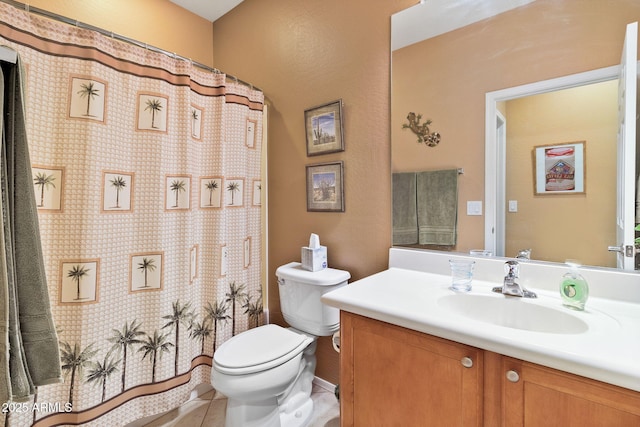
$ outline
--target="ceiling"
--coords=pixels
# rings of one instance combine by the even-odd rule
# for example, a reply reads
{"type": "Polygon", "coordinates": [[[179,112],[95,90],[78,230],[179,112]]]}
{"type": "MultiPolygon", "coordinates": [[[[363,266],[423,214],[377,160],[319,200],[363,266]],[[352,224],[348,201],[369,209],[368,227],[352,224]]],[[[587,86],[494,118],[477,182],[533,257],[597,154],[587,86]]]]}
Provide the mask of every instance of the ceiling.
{"type": "Polygon", "coordinates": [[[170,0],[171,2],[196,14],[212,22],[213,22],[228,12],[244,0],[170,0]]]}
{"type": "Polygon", "coordinates": [[[406,46],[474,23],[535,1],[534,0],[422,0],[418,4],[392,15],[392,26],[391,43],[392,51],[406,46]]]}
{"type": "MultiPolygon", "coordinates": [[[[391,38],[392,50],[398,49],[421,40],[459,28],[531,2],[536,0],[427,0],[420,0],[418,4],[392,16],[392,34],[391,38]]],[[[173,3],[212,22],[218,19],[242,2],[244,0],[169,0],[173,3]]]]}

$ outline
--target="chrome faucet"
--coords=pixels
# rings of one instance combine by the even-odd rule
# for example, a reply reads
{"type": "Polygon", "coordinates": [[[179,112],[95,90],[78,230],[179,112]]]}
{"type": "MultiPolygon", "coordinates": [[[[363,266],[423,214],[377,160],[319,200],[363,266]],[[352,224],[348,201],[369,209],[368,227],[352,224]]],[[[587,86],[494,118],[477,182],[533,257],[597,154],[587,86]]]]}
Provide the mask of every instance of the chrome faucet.
{"type": "Polygon", "coordinates": [[[495,287],[491,290],[494,292],[501,293],[505,295],[528,298],[537,298],[537,295],[533,292],[527,290],[515,281],[519,276],[519,266],[518,262],[514,260],[510,260],[505,263],[505,272],[506,274],[504,278],[503,286],[499,287],[495,287]]]}

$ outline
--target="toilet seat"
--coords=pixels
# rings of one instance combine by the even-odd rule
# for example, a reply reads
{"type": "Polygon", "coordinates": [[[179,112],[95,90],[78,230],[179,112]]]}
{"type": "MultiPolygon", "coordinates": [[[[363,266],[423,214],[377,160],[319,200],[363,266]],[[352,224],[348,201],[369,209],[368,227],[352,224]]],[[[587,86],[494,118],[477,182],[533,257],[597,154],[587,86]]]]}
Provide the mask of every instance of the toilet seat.
{"type": "Polygon", "coordinates": [[[304,334],[300,334],[273,324],[269,324],[249,330],[233,337],[221,345],[214,354],[214,369],[222,373],[233,375],[241,375],[250,374],[273,368],[286,362],[301,353],[314,339],[304,334]]]}

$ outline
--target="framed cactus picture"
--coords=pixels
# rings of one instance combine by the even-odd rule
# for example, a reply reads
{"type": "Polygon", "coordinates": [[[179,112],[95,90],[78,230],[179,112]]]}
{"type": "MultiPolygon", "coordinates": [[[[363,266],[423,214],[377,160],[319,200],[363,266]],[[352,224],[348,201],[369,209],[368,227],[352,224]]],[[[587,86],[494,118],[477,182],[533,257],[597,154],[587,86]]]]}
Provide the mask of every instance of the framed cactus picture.
{"type": "Polygon", "coordinates": [[[344,165],[342,160],[337,162],[333,162],[309,165],[306,166],[307,206],[307,211],[332,212],[345,212],[344,194],[343,173],[344,165]]]}
{"type": "Polygon", "coordinates": [[[344,151],[343,126],[342,99],[305,110],[304,114],[305,118],[306,144],[308,156],[312,156],[342,151],[344,151]]]}

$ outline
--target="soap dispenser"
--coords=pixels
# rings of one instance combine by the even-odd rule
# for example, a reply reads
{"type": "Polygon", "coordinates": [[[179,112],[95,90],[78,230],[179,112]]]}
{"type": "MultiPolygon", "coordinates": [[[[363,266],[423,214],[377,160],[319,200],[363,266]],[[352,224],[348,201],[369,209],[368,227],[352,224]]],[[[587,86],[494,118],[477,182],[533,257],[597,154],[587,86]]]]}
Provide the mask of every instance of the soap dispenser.
{"type": "Polygon", "coordinates": [[[560,293],[563,301],[563,305],[574,310],[584,310],[585,304],[588,298],[589,292],[589,288],[586,279],[578,273],[579,264],[573,261],[567,261],[566,264],[570,267],[570,271],[564,274],[560,283],[560,293]]]}

